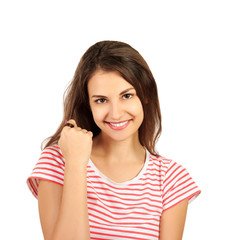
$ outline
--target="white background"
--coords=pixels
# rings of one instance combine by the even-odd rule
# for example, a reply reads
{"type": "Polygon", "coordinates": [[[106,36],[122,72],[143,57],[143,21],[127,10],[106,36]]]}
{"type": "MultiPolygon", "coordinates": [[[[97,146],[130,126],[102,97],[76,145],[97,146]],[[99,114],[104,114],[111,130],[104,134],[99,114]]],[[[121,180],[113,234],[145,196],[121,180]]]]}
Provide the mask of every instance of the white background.
{"type": "Polygon", "coordinates": [[[39,240],[43,239],[38,215],[37,202],[26,186],[26,180],[38,159],[42,140],[54,133],[62,118],[62,99],[65,88],[71,80],[79,59],[89,46],[100,40],[120,40],[128,43],[138,50],[147,61],[157,82],[163,118],[163,132],[158,144],[160,154],[176,161],[186,167],[203,192],[189,207],[184,236],[184,240],[205,239],[229,239],[229,144],[229,117],[230,43],[230,9],[227,1],[206,1],[200,0],[184,1],[137,1],[133,0],[59,1],[8,0],[0,2],[0,108],[1,112],[0,125],[1,171],[0,176],[1,192],[0,217],[1,223],[0,238],[8,239],[39,240]]]}

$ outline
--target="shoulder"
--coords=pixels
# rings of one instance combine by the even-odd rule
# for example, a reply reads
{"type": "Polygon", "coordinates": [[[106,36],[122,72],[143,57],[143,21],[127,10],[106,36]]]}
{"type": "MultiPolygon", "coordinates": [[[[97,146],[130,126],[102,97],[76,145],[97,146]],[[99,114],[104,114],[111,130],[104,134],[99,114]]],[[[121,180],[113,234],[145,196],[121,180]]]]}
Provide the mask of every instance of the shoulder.
{"type": "Polygon", "coordinates": [[[173,206],[186,199],[190,202],[196,198],[199,194],[201,192],[195,181],[193,179],[187,169],[180,164],[171,159],[166,158],[161,156],[160,157],[156,157],[150,154],[149,161],[149,166],[152,166],[152,170],[157,172],[161,185],[162,196],[163,210],[165,210],[173,206]]]}
{"type": "Polygon", "coordinates": [[[64,182],[64,177],[65,161],[60,149],[58,145],[54,145],[46,148],[42,150],[40,157],[35,165],[35,166],[27,180],[27,183],[29,188],[35,197],[37,198],[38,194],[38,190],[39,182],[40,180],[44,180],[59,184],[63,186],[64,182]]]}
{"type": "Polygon", "coordinates": [[[149,166],[151,166],[161,174],[161,177],[165,177],[165,176],[169,170],[175,167],[180,166],[180,165],[171,159],[161,156],[157,157],[150,153],[149,154],[149,166]]]}
{"type": "Polygon", "coordinates": [[[45,161],[43,160],[50,161],[48,160],[52,161],[56,161],[57,164],[63,166],[64,166],[65,162],[65,160],[60,148],[58,145],[53,145],[48,147],[47,147],[44,149],[42,151],[40,156],[39,161],[45,161]]]}
{"type": "Polygon", "coordinates": [[[162,156],[156,157],[154,155],[150,154],[149,162],[153,167],[153,169],[158,171],[163,185],[168,185],[169,183],[171,184],[176,182],[179,180],[190,177],[188,172],[187,169],[177,162],[173,160],[162,156]]]}
{"type": "Polygon", "coordinates": [[[165,173],[166,173],[171,170],[177,168],[185,168],[178,162],[177,162],[174,160],[173,159],[162,156],[157,157],[150,153],[149,154],[149,162],[155,166],[158,169],[165,173]]]}
{"type": "Polygon", "coordinates": [[[55,157],[55,153],[58,157],[63,157],[63,155],[62,155],[60,147],[57,145],[52,145],[50,146],[49,146],[43,149],[41,153],[41,154],[48,153],[53,154],[55,157]]]}

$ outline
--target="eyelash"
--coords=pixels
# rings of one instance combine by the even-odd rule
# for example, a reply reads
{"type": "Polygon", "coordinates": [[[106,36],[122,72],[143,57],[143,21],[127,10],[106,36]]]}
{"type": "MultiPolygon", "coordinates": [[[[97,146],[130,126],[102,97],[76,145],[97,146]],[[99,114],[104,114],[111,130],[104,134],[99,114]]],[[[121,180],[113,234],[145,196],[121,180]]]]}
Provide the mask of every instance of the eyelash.
{"type": "Polygon", "coordinates": [[[128,94],[124,94],[122,97],[124,100],[123,96],[124,98],[124,96],[128,96],[130,97],[124,99],[128,99],[129,99],[133,97],[133,94],[127,93],[128,94]]]}
{"type": "Polygon", "coordinates": [[[99,104],[104,103],[105,100],[106,102],[106,99],[103,98],[95,100],[95,102],[99,104]],[[99,102],[102,101],[103,100],[103,102],[99,102]]]}
{"type": "MultiPolygon", "coordinates": [[[[132,98],[133,96],[133,94],[124,94],[122,97],[122,99],[126,100],[132,98]]],[[[107,102],[107,100],[103,98],[95,100],[96,103],[101,104],[107,102]]]]}

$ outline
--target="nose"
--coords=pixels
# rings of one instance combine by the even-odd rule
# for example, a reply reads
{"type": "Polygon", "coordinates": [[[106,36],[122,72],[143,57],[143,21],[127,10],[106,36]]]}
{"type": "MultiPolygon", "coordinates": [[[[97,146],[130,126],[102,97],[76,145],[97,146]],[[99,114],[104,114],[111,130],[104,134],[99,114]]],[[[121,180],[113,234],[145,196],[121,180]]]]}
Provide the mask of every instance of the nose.
{"type": "Polygon", "coordinates": [[[117,102],[112,102],[110,108],[110,116],[111,120],[115,120],[117,121],[121,119],[122,119],[123,110],[122,105],[122,104],[116,101],[117,102]]]}

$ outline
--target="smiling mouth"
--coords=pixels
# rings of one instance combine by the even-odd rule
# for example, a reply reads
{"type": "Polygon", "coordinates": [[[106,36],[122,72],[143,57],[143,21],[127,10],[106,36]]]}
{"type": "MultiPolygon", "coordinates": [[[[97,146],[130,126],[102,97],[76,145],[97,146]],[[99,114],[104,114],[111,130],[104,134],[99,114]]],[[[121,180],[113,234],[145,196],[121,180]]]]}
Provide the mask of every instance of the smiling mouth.
{"type": "Polygon", "coordinates": [[[124,124],[128,123],[128,121],[124,121],[126,122],[114,123],[110,122],[111,125],[114,126],[118,127],[121,126],[126,125],[124,124]]]}
{"type": "Polygon", "coordinates": [[[129,124],[131,120],[127,120],[127,121],[120,122],[114,123],[116,122],[107,122],[105,123],[109,125],[108,126],[114,130],[121,130],[127,127],[129,124]]]}

